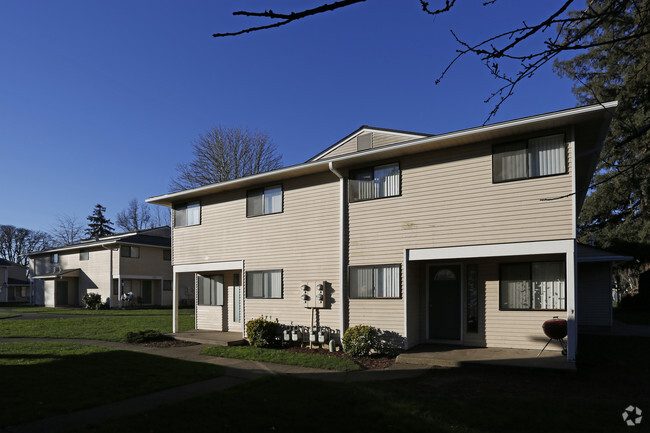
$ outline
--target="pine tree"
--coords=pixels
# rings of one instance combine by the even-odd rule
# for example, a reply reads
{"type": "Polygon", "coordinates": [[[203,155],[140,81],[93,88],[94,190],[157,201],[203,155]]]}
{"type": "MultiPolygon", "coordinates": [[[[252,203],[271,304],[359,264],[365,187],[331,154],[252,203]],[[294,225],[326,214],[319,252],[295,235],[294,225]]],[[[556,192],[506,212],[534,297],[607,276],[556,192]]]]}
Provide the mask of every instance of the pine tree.
{"type": "Polygon", "coordinates": [[[575,81],[574,92],[581,103],[589,104],[615,100],[619,101],[592,185],[579,217],[579,240],[603,248],[634,256],[638,259],[638,270],[646,269],[650,258],[650,70],[650,0],[633,1],[627,0],[594,0],[589,3],[589,7],[598,10],[616,5],[616,13],[608,14],[597,27],[590,23],[585,23],[564,29],[564,35],[567,39],[579,32],[586,32],[590,36],[582,43],[591,47],[569,60],[556,61],[555,66],[557,72],[575,81]]]}
{"type": "Polygon", "coordinates": [[[112,222],[103,215],[106,210],[101,204],[97,204],[94,208],[92,215],[87,217],[88,222],[88,227],[85,231],[85,234],[90,238],[102,237],[114,234],[112,222]]]}

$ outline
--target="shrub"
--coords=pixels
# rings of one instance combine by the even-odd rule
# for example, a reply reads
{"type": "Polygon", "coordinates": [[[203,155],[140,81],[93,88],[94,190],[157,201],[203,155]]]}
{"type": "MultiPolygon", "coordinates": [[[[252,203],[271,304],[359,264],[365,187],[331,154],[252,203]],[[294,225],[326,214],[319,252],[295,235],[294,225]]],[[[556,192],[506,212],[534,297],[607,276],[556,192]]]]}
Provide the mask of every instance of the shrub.
{"type": "Polygon", "coordinates": [[[376,351],[379,347],[379,333],[378,329],[367,325],[357,325],[346,330],[343,337],[343,346],[345,351],[352,356],[368,356],[373,350],[376,351]]]}
{"type": "Polygon", "coordinates": [[[102,306],[102,299],[100,293],[87,293],[82,297],[82,301],[84,304],[86,309],[97,310],[103,309],[102,306]]]}
{"type": "Polygon", "coordinates": [[[280,326],[278,323],[266,320],[261,317],[259,318],[250,320],[246,324],[246,331],[248,340],[251,345],[255,347],[269,347],[276,346],[279,340],[278,337],[280,330],[280,326]]]}
{"type": "Polygon", "coordinates": [[[129,343],[144,343],[160,341],[165,341],[173,339],[163,334],[159,331],[149,329],[151,330],[146,330],[134,332],[128,332],[126,335],[126,341],[129,343]]]}

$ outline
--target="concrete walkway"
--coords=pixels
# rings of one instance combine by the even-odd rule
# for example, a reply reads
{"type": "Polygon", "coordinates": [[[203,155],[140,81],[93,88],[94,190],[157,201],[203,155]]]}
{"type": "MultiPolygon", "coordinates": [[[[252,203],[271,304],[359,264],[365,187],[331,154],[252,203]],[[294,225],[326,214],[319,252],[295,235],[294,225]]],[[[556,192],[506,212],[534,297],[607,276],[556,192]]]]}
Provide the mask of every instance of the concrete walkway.
{"type": "Polygon", "coordinates": [[[152,409],[160,405],[178,402],[197,396],[227,389],[245,382],[271,374],[281,374],[308,379],[327,380],[339,382],[356,382],[415,378],[430,368],[424,366],[401,364],[395,364],[386,370],[369,370],[353,372],[341,372],[286,365],[208,356],[199,353],[209,345],[201,344],[192,346],[160,348],[114,342],[77,339],[9,338],[0,338],[0,342],[37,341],[67,342],[86,344],[122,350],[126,350],[196,362],[209,363],[226,367],[224,375],[216,378],[103,405],[96,407],[0,429],[0,433],[47,433],[80,428],[84,426],[152,409]]]}

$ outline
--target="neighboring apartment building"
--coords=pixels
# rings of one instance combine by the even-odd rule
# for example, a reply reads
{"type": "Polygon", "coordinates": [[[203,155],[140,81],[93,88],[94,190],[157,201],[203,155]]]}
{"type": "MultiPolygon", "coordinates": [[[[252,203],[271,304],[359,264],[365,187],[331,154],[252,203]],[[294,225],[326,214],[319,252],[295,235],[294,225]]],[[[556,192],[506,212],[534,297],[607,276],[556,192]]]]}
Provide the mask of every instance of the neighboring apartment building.
{"type": "MultiPolygon", "coordinates": [[[[172,277],[170,227],[162,227],[92,239],[62,247],[30,253],[30,275],[36,290],[41,289],[44,293],[44,305],[50,307],[82,305],[82,296],[87,293],[99,293],[104,302],[109,302],[112,308],[124,305],[171,305],[172,294],[171,287],[172,277]],[[132,299],[127,302],[122,299],[124,295],[132,293],[132,299]]],[[[191,289],[190,300],[194,296],[191,289]]]]}
{"type": "MultiPolygon", "coordinates": [[[[151,198],[148,202],[173,208],[173,264],[175,281],[188,274],[197,274],[196,328],[244,332],[242,324],[261,315],[284,324],[329,326],[337,333],[357,324],[372,325],[390,333],[406,348],[425,342],[441,342],[477,346],[541,349],[546,340],[541,324],[555,315],[568,319],[568,359],[575,359],[578,321],[584,317],[595,326],[611,323],[609,262],[622,258],[579,248],[576,242],[576,218],[580,212],[616,103],[570,109],[436,136],[363,127],[303,164],[229,181],[151,198]],[[586,285],[576,282],[584,270],[586,285]],[[325,302],[315,305],[323,292],[325,302]]],[[[178,329],[175,310],[174,329],[178,329]]]]}
{"type": "Polygon", "coordinates": [[[0,258],[0,302],[26,302],[30,301],[30,285],[26,276],[27,270],[26,266],[20,265],[4,259],[0,258]]]}

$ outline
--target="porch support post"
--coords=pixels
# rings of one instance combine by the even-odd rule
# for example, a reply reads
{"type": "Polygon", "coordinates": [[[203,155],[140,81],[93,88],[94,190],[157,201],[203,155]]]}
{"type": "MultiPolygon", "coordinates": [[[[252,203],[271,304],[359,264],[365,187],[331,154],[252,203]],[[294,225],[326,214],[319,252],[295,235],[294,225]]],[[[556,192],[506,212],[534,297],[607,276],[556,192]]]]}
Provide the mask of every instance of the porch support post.
{"type": "Polygon", "coordinates": [[[577,263],[576,256],[576,242],[574,241],[571,247],[566,254],[567,288],[567,297],[566,301],[567,315],[567,361],[575,361],[577,350],[578,336],[577,313],[577,276],[576,267],[577,263]]]}
{"type": "Polygon", "coordinates": [[[178,300],[179,296],[178,289],[178,282],[179,284],[177,273],[174,269],[173,273],[172,292],[172,332],[177,334],[178,330],[178,300]]]}

